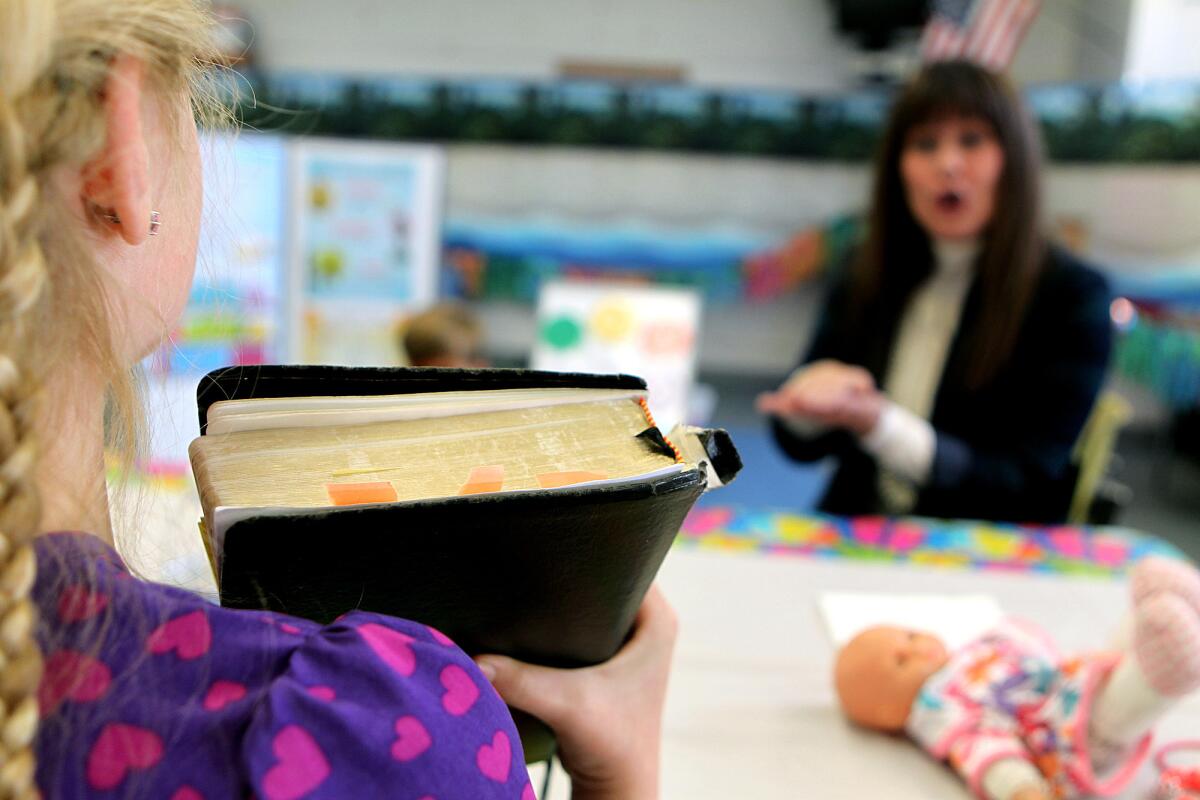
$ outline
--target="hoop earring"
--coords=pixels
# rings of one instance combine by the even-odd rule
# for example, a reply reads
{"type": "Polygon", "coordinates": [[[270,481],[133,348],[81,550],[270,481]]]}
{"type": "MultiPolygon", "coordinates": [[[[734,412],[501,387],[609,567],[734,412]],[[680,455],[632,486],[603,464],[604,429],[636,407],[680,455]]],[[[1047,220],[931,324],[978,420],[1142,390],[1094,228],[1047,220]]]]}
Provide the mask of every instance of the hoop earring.
{"type": "MultiPolygon", "coordinates": [[[[148,235],[153,236],[157,235],[161,227],[161,213],[155,210],[151,212],[148,235]]],[[[99,216],[106,221],[116,225],[122,223],[119,215],[114,212],[100,212],[99,216]]]]}

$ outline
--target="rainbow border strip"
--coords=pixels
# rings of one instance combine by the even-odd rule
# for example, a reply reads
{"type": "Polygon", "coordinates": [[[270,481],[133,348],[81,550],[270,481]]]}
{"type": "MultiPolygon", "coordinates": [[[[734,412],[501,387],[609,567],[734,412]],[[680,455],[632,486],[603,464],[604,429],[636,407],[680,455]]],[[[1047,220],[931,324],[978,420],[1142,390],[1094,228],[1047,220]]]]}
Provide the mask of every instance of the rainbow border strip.
{"type": "Polygon", "coordinates": [[[1181,551],[1161,539],[1122,528],[1034,527],[975,521],[947,521],[912,518],[853,517],[849,518],[725,506],[705,506],[694,509],[685,521],[676,544],[700,549],[913,564],[940,568],[1043,573],[1107,577],[1120,576],[1142,557],[1156,555],[1186,560],[1181,551]]]}

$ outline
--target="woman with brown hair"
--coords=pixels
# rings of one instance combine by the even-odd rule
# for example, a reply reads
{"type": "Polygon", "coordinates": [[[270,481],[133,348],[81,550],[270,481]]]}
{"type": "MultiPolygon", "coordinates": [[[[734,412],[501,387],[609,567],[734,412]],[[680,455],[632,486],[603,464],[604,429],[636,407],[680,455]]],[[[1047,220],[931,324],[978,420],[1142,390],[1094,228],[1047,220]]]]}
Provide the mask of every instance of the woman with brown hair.
{"type": "Polygon", "coordinates": [[[675,632],[674,614],[657,591],[647,595],[630,642],[607,663],[581,670],[544,669],[489,655],[474,661],[440,633],[418,623],[353,610],[332,624],[212,606],[195,595],[133,578],[113,549],[103,464],[107,433],[129,444],[136,423],[130,372],[167,335],[184,307],[195,264],[202,195],[195,112],[217,109],[204,85],[212,58],[211,19],[202,0],[0,0],[0,798],[134,797],[179,800],[404,797],[525,800],[533,795],[513,720],[500,697],[552,725],[577,798],[651,798],[656,797],[660,720],[675,632]]]}
{"type": "Polygon", "coordinates": [[[1070,454],[1101,385],[1110,349],[1109,294],[1103,277],[1047,242],[1040,227],[1039,140],[1018,95],[1006,80],[966,61],[950,61],[926,66],[900,95],[891,112],[878,157],[866,239],[848,275],[833,287],[806,358],[781,388],[760,398],[759,409],[772,415],[775,436],[787,454],[802,462],[832,456],[839,463],[820,508],[840,515],[880,513],[1041,522],[1064,520],[1074,483],[1070,454]]]}

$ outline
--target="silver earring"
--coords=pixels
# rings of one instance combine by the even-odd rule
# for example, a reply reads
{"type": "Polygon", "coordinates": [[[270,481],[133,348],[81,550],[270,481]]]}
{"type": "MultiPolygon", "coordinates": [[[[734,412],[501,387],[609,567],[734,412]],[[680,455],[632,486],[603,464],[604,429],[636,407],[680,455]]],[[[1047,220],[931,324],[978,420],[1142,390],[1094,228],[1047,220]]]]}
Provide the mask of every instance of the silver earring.
{"type": "MultiPolygon", "coordinates": [[[[151,212],[148,232],[151,237],[157,235],[161,227],[161,213],[155,210],[151,212]]],[[[121,224],[120,216],[114,212],[104,212],[100,214],[102,219],[114,224],[121,224]]]]}

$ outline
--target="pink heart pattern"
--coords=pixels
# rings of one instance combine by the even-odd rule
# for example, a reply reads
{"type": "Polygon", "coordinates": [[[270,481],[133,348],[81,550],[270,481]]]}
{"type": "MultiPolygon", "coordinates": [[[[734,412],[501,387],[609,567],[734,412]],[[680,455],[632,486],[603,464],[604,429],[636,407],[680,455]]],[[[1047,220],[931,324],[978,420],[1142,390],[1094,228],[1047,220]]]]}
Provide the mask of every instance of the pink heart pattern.
{"type": "Polygon", "coordinates": [[[247,692],[245,685],[237,682],[225,680],[217,680],[212,684],[203,701],[203,707],[209,711],[217,711],[229,704],[240,700],[246,696],[247,692]]]}
{"type": "Polygon", "coordinates": [[[528,782],[522,791],[521,800],[537,800],[534,790],[531,784],[528,782]]]}
{"type": "Polygon", "coordinates": [[[400,762],[409,762],[430,748],[433,744],[433,738],[418,718],[411,715],[401,717],[396,720],[396,741],[392,742],[391,749],[391,757],[400,762]]]}
{"type": "Polygon", "coordinates": [[[99,699],[106,694],[111,684],[111,671],[104,663],[88,655],[76,651],[62,650],[50,655],[45,661],[43,674],[38,690],[38,702],[42,716],[50,716],[65,699],[81,702],[91,702],[99,699]]]}
{"type": "Polygon", "coordinates": [[[473,706],[478,698],[480,693],[477,685],[463,668],[455,664],[451,664],[443,669],[440,675],[441,684],[447,690],[442,698],[442,705],[447,712],[455,716],[461,716],[467,713],[473,706]]]}
{"type": "Polygon", "coordinates": [[[324,753],[308,731],[297,725],[287,725],[274,737],[272,749],[279,762],[268,770],[263,779],[263,792],[267,800],[296,800],[317,788],[330,775],[330,767],[324,753]]]}
{"type": "Polygon", "coordinates": [[[359,633],[373,651],[390,667],[404,677],[410,677],[416,669],[416,656],[411,646],[414,638],[377,623],[365,623],[357,629],[359,633]]]}
{"type": "Polygon", "coordinates": [[[72,623],[85,620],[100,614],[109,604],[109,598],[106,594],[92,590],[87,587],[79,585],[73,585],[65,589],[59,597],[58,612],[60,619],[65,623],[72,623]]]}
{"type": "Polygon", "coordinates": [[[207,654],[211,645],[211,631],[206,614],[201,610],[196,610],[173,619],[161,625],[152,632],[147,641],[147,650],[153,654],[162,654],[174,651],[181,660],[192,660],[207,654]]]}
{"type": "Polygon", "coordinates": [[[479,769],[484,776],[499,783],[503,783],[507,781],[511,767],[512,753],[510,740],[505,732],[498,731],[494,734],[491,744],[483,744],[477,752],[476,762],[479,769]]]}
{"type": "Polygon", "coordinates": [[[332,687],[325,685],[318,685],[307,688],[307,692],[312,696],[323,701],[330,702],[336,699],[336,692],[332,687]]]}
{"type": "Polygon", "coordinates": [[[197,790],[190,786],[185,786],[181,787],[172,794],[170,800],[205,800],[204,796],[197,790]]]}
{"type": "Polygon", "coordinates": [[[130,771],[146,770],[156,765],[163,757],[163,747],[161,739],[153,732],[144,728],[123,723],[110,723],[104,727],[88,755],[86,767],[87,780],[91,788],[100,791],[108,791],[120,785],[130,771]]]}
{"type": "Polygon", "coordinates": [[[426,626],[435,641],[445,646],[454,646],[455,643],[447,636],[437,629],[431,626],[426,626]]]}
{"type": "Polygon", "coordinates": [[[395,730],[398,736],[391,749],[391,753],[394,759],[401,762],[407,762],[416,758],[429,749],[432,744],[432,738],[420,720],[411,715],[399,718],[395,724],[395,730]]]}

